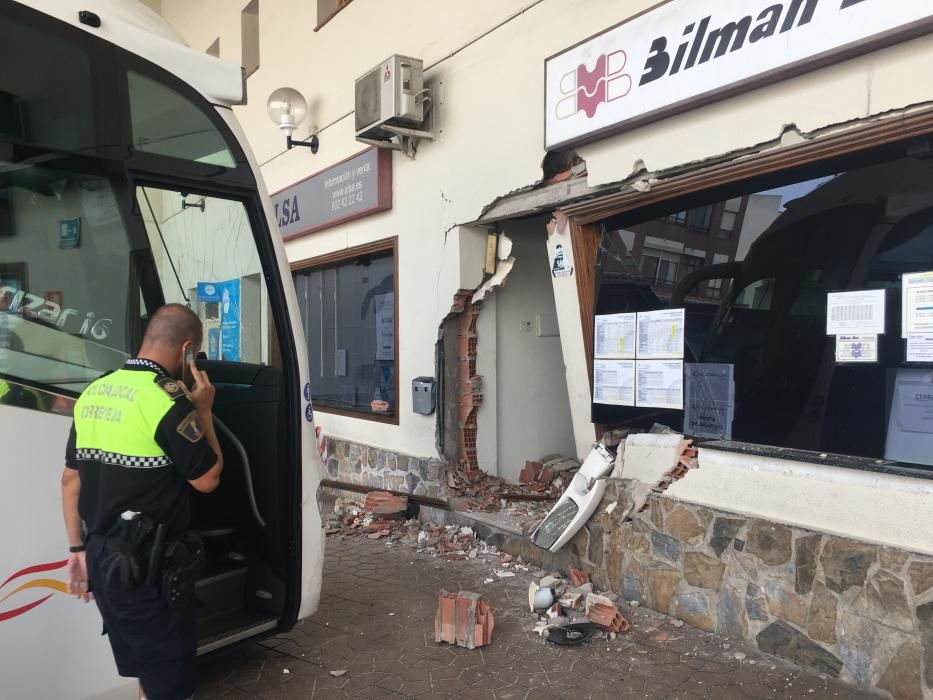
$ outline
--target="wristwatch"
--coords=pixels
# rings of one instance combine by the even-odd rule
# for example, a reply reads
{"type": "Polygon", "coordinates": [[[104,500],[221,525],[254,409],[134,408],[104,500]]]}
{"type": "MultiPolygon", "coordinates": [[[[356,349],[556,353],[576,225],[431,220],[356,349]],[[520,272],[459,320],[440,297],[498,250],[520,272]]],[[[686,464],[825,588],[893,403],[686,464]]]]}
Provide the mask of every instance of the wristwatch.
{"type": "Polygon", "coordinates": [[[86,546],[82,544],[83,545],[71,546],[69,548],[69,552],[72,553],[78,553],[83,552],[86,550],[86,546]]]}

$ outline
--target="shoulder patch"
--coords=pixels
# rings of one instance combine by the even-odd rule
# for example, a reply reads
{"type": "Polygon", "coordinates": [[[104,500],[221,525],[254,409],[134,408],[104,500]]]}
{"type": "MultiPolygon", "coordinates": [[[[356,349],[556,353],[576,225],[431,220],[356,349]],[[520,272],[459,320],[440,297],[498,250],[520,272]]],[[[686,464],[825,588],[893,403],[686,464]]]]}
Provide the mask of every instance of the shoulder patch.
{"type": "Polygon", "coordinates": [[[179,434],[191,443],[196,443],[201,440],[204,434],[203,427],[196,411],[191,411],[181,422],[176,429],[179,434]]]}
{"type": "Polygon", "coordinates": [[[186,395],[183,389],[179,382],[169,377],[161,377],[156,380],[156,382],[160,387],[164,391],[174,400],[186,395]]]}

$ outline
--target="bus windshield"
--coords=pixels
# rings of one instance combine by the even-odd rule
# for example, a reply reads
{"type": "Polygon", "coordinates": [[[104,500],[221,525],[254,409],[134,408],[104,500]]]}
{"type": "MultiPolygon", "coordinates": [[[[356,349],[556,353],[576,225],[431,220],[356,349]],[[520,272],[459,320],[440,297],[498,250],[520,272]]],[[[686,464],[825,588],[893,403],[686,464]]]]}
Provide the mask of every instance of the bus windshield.
{"type": "Polygon", "coordinates": [[[96,377],[119,366],[138,347],[149,313],[169,300],[191,305],[205,322],[205,349],[210,359],[258,362],[268,361],[268,300],[247,205],[253,179],[241,150],[227,127],[210,105],[197,103],[182,84],[109,45],[88,40],[54,24],[32,23],[15,12],[0,17],[0,59],[3,65],[29,64],[34,70],[0,72],[0,377],[60,393],[77,393],[96,377]],[[241,198],[205,195],[205,180],[241,185],[241,198]],[[133,178],[134,165],[148,174],[163,172],[172,185],[149,186],[133,178]],[[205,289],[227,295],[225,304],[205,289]],[[195,187],[180,186],[186,179],[195,187]]]}

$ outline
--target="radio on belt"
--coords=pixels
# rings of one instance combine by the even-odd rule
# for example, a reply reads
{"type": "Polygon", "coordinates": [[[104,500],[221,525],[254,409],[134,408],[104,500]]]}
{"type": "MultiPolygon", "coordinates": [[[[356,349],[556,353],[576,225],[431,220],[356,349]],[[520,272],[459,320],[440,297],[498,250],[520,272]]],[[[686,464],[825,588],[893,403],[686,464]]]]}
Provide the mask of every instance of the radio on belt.
{"type": "Polygon", "coordinates": [[[412,401],[413,411],[418,414],[427,415],[434,413],[435,407],[435,391],[434,387],[435,383],[433,377],[422,376],[412,379],[412,401]]]}

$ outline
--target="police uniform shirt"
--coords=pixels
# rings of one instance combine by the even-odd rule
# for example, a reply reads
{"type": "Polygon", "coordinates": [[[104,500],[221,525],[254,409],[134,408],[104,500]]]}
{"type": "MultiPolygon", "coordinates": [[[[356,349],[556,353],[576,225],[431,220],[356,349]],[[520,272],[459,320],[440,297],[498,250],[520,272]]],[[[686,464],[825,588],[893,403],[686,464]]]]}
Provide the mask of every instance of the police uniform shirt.
{"type": "Polygon", "coordinates": [[[121,513],[127,510],[138,511],[167,526],[168,535],[181,536],[187,531],[190,515],[188,481],[199,478],[216,463],[216,457],[206,438],[194,407],[177,382],[157,363],[142,359],[130,359],[121,369],[97,379],[85,389],[74,408],[74,421],[66,450],[66,467],[79,470],[81,482],[78,508],[89,535],[105,534],[121,513]]]}

